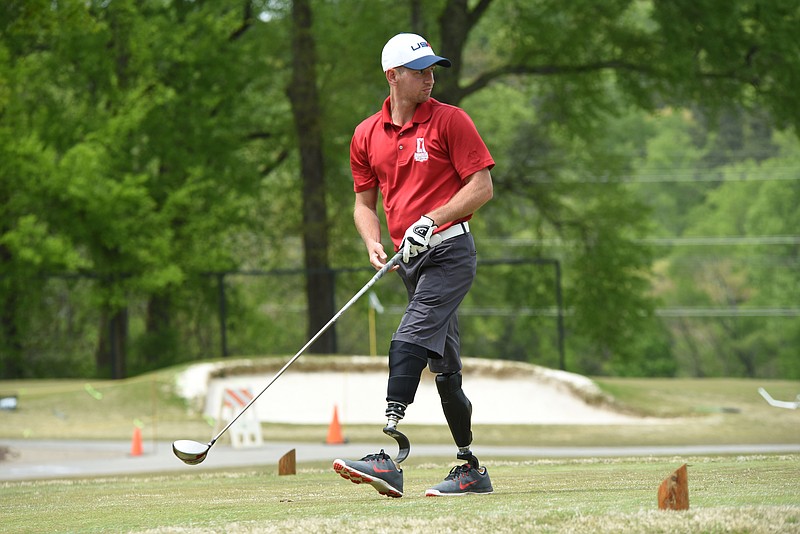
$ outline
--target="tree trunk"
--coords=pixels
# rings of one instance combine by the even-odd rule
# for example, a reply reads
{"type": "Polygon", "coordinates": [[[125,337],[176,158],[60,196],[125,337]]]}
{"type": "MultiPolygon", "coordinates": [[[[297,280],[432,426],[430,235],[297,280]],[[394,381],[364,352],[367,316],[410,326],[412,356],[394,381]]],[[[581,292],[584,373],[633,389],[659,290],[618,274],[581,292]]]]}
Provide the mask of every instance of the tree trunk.
{"type": "Polygon", "coordinates": [[[121,379],[126,377],[127,371],[127,356],[126,349],[128,333],[128,308],[123,308],[115,312],[111,318],[110,327],[111,337],[110,341],[111,355],[111,377],[114,379],[121,379]]]}
{"type": "Polygon", "coordinates": [[[165,343],[163,341],[170,331],[171,325],[171,297],[164,295],[151,295],[147,302],[147,307],[145,323],[145,328],[148,338],[159,342],[150,345],[144,356],[145,361],[149,364],[154,364],[161,360],[161,356],[156,350],[156,346],[165,343]]]}
{"type": "MultiPolygon", "coordinates": [[[[308,311],[308,328],[309,338],[316,334],[330,319],[335,313],[333,279],[328,263],[328,223],[326,211],[326,195],[319,97],[316,82],[316,61],[315,44],[312,33],[312,15],[308,0],[295,0],[292,9],[293,24],[292,47],[292,78],[287,93],[290,100],[299,145],[302,185],[302,210],[304,258],[307,273],[306,288],[308,311]]],[[[336,353],[335,329],[331,328],[309,349],[313,353],[336,353]]]]}
{"type": "Polygon", "coordinates": [[[439,18],[440,42],[434,45],[435,52],[453,61],[451,68],[437,70],[436,80],[435,99],[457,106],[464,97],[464,91],[459,85],[463,63],[463,55],[467,40],[471,31],[493,0],[481,0],[470,10],[467,0],[448,0],[439,18]]]}
{"type": "MultiPolygon", "coordinates": [[[[7,379],[14,379],[23,378],[24,369],[23,362],[23,350],[17,320],[20,313],[18,304],[19,300],[16,288],[9,286],[0,306],[0,378],[7,379]]],[[[0,256],[3,256],[3,247],[0,247],[0,256]]]]}
{"type": "Polygon", "coordinates": [[[109,374],[112,379],[121,379],[126,377],[126,362],[127,356],[126,351],[128,328],[128,308],[124,308],[112,313],[105,309],[101,316],[100,332],[95,357],[97,371],[99,375],[109,374]]]}

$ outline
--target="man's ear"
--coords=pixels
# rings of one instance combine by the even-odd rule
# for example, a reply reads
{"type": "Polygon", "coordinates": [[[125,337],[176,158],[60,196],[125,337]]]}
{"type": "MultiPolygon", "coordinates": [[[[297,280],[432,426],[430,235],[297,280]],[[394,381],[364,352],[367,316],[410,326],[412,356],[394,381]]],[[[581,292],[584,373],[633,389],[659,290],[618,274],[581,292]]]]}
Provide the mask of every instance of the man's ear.
{"type": "Polygon", "coordinates": [[[387,81],[390,85],[396,85],[397,83],[397,79],[399,75],[399,71],[395,68],[391,68],[385,72],[385,74],[387,81]]]}

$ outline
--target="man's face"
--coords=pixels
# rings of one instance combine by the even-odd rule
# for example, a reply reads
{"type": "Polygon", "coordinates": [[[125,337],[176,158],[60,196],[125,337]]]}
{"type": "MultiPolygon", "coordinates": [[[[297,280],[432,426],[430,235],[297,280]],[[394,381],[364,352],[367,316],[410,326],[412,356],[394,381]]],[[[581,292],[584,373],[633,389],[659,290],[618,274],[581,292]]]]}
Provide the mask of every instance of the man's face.
{"type": "Polygon", "coordinates": [[[422,70],[414,70],[403,67],[394,68],[397,72],[397,95],[403,99],[418,103],[423,103],[429,99],[435,82],[434,75],[435,65],[422,70]]]}

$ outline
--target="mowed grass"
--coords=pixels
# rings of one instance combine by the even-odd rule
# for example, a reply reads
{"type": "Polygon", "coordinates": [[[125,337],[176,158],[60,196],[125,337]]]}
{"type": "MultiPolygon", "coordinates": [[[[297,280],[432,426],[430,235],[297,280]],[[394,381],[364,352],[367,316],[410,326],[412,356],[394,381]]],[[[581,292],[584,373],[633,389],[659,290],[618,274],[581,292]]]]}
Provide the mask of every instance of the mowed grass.
{"type": "Polygon", "coordinates": [[[490,495],[449,498],[425,498],[423,489],[443,478],[451,464],[438,459],[408,459],[405,466],[405,496],[399,500],[382,497],[368,485],[355,485],[335,474],[328,463],[301,464],[296,475],[278,476],[275,469],[231,469],[193,474],[149,475],[2,483],[3,532],[145,532],[156,533],[359,532],[415,533],[474,532],[640,532],[693,533],[698,532],[785,533],[800,532],[800,455],[752,455],[742,456],[513,461],[493,458],[489,467],[496,492],[490,495]],[[684,462],[688,463],[690,507],[689,511],[664,511],[657,508],[657,488],[661,481],[684,462]]]}
{"type": "MultiPolygon", "coordinates": [[[[444,459],[411,456],[405,463],[405,495],[401,500],[382,497],[368,485],[354,485],[334,473],[329,462],[299,464],[297,475],[277,476],[276,467],[9,482],[0,483],[0,532],[141,532],[164,533],[347,532],[669,532],[800,533],[800,454],[766,455],[558,459],[485,457],[496,491],[492,495],[442,499],[422,497],[425,489],[443,478],[453,464],[444,459]],[[690,511],[658,511],[656,495],[659,483],[683,463],[688,463],[690,511]]],[[[595,379],[616,408],[646,417],[640,425],[476,425],[476,445],[585,446],[740,444],[800,444],[800,410],[773,409],[758,395],[757,387],[766,387],[775,398],[791,401],[800,391],[800,381],[724,379],[595,379]]],[[[141,424],[145,440],[207,439],[213,432],[196,407],[188,406],[175,395],[174,380],[177,368],[119,381],[54,380],[0,382],[0,393],[17,393],[20,407],[14,411],[0,411],[0,450],[4,439],[130,439],[132,426],[141,424]]],[[[327,425],[263,425],[269,440],[288,442],[318,442],[326,436],[327,425]]],[[[404,422],[404,430],[413,443],[452,443],[447,427],[419,426],[404,422]]],[[[343,431],[351,442],[373,443],[381,431],[372,425],[346,426],[343,431]]]]}

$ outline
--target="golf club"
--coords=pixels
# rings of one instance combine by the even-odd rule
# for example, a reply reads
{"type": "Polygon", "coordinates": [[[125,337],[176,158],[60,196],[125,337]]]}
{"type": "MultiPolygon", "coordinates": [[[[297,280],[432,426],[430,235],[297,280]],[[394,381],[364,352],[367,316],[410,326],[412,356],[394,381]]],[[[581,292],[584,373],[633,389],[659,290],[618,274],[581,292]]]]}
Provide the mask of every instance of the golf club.
{"type": "Polygon", "coordinates": [[[173,451],[176,457],[189,465],[195,465],[204,461],[210,449],[215,443],[262,394],[300,357],[303,352],[317,340],[330,326],[336,322],[341,315],[391,269],[402,256],[402,251],[392,257],[372,278],[369,282],[356,293],[281,369],[280,369],[263,389],[249,401],[229,423],[215,436],[206,444],[191,440],[178,440],[173,443],[173,451]]]}

